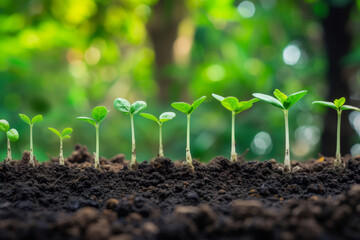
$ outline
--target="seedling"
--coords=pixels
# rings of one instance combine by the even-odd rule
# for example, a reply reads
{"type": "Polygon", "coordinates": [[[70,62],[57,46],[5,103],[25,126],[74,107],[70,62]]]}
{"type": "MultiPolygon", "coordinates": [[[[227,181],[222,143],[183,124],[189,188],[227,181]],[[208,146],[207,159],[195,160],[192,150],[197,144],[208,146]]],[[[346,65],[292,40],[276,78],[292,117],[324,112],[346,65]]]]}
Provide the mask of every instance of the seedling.
{"type": "Polygon", "coordinates": [[[334,102],[320,101],[314,101],[313,104],[317,104],[335,109],[337,112],[338,117],[337,126],[337,133],[336,154],[336,158],[334,162],[334,166],[339,169],[343,169],[345,168],[345,164],[341,157],[340,148],[340,138],[341,118],[341,114],[343,110],[351,110],[360,111],[360,108],[348,105],[344,105],[346,100],[343,96],[342,98],[338,99],[335,99],[334,102]]]}
{"type": "Polygon", "coordinates": [[[192,158],[190,150],[190,119],[191,115],[195,109],[199,107],[202,102],[206,99],[206,96],[204,96],[192,102],[192,105],[189,104],[184,102],[175,102],[171,104],[172,107],[177,110],[186,114],[187,116],[187,132],[186,151],[186,161],[184,164],[189,167],[193,171],[194,171],[194,167],[192,162],[192,158]]]}
{"type": "Polygon", "coordinates": [[[307,92],[306,90],[301,91],[296,93],[294,93],[288,96],[281,92],[280,90],[276,89],[273,94],[276,98],[272,97],[272,96],[259,93],[255,93],[252,95],[262,101],[269,103],[274,106],[279,108],[283,110],[284,114],[285,122],[285,149],[284,168],[285,172],[291,172],[290,155],[289,134],[288,113],[289,108],[303,97],[307,92]]]}
{"type": "Polygon", "coordinates": [[[19,114],[19,116],[21,119],[21,120],[30,125],[30,157],[29,164],[33,166],[35,166],[34,156],[33,151],[33,136],[32,138],[33,127],[36,122],[40,122],[43,121],[43,118],[41,114],[34,116],[30,121],[30,118],[24,114],[19,114]]]}
{"type": "Polygon", "coordinates": [[[113,103],[114,107],[121,112],[125,113],[125,114],[130,116],[131,125],[132,141],[132,153],[130,165],[130,169],[137,169],[136,153],[135,136],[134,127],[134,123],[133,119],[134,115],[140,112],[146,108],[147,106],[146,102],[142,101],[137,101],[130,105],[129,101],[125,99],[121,98],[116,98],[113,103]]]}
{"type": "Polygon", "coordinates": [[[231,162],[236,162],[237,158],[236,147],[235,149],[236,144],[235,137],[235,115],[248,109],[252,107],[255,102],[260,101],[256,98],[247,101],[243,101],[239,102],[239,100],[235,97],[227,97],[225,98],[221,96],[216,94],[212,94],[213,97],[221,102],[222,105],[227,109],[232,112],[232,122],[231,143],[231,162]]]}
{"type": "Polygon", "coordinates": [[[140,113],[140,115],[155,122],[159,125],[159,152],[158,157],[163,158],[164,156],[162,140],[162,125],[163,123],[173,119],[176,115],[174,112],[163,112],[159,117],[159,119],[157,119],[154,115],[146,113],[140,113]]]}
{"type": "Polygon", "coordinates": [[[77,117],[76,119],[87,122],[94,126],[96,130],[96,143],[95,162],[94,166],[97,170],[98,169],[100,168],[99,153],[99,128],[100,124],[106,117],[108,113],[108,109],[106,107],[102,106],[96,106],[92,111],[92,118],[88,117],[77,117]]]}
{"type": "Polygon", "coordinates": [[[55,128],[49,127],[47,128],[54,133],[59,137],[60,141],[60,146],[59,163],[60,165],[64,165],[63,147],[63,139],[70,138],[71,138],[70,134],[74,131],[73,130],[72,128],[67,128],[63,129],[61,133],[57,130],[55,128]]]}
{"type": "Polygon", "coordinates": [[[6,120],[2,119],[1,121],[0,119],[0,130],[4,131],[6,133],[7,139],[7,158],[3,161],[6,163],[12,161],[11,148],[10,142],[15,142],[19,139],[19,135],[16,129],[9,129],[9,124],[6,120]]]}

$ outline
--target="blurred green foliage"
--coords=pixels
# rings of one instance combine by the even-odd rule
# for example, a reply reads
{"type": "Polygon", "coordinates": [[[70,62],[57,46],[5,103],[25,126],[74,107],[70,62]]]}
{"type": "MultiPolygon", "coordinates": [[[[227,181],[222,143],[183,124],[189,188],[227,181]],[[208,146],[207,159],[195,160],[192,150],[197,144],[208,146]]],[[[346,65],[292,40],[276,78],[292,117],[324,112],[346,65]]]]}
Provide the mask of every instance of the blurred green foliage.
{"type": "MultiPolygon", "coordinates": [[[[230,156],[230,116],[210,94],[215,93],[225,96],[235,96],[242,100],[249,100],[253,92],[271,93],[276,87],[288,94],[304,89],[310,93],[290,111],[291,142],[294,160],[316,155],[321,126],[321,115],[312,113],[311,101],[322,99],[326,92],[325,72],[326,64],[322,37],[321,18],[327,14],[327,2],[316,0],[297,1],[267,0],[250,1],[216,0],[209,1],[197,0],[181,1],[184,7],[181,19],[176,27],[178,33],[173,45],[172,60],[160,72],[172,81],[168,89],[170,97],[168,102],[159,101],[162,94],[157,77],[156,57],[162,53],[155,49],[148,30],[150,21],[154,21],[154,8],[161,2],[165,2],[163,21],[172,18],[178,11],[173,5],[176,1],[135,0],[1,0],[0,5],[0,117],[8,119],[12,127],[19,129],[20,139],[13,147],[14,157],[18,159],[23,151],[28,149],[29,139],[28,129],[18,117],[17,113],[44,114],[44,121],[34,127],[34,151],[38,159],[44,161],[58,154],[58,141],[47,129],[50,125],[56,128],[73,127],[73,138],[64,144],[65,156],[70,154],[75,143],[86,144],[91,152],[95,150],[95,131],[91,126],[75,121],[75,117],[87,114],[96,105],[106,105],[110,111],[100,130],[100,155],[109,158],[118,153],[124,153],[129,160],[131,152],[130,121],[111,106],[116,96],[132,100],[145,100],[148,104],[147,112],[157,115],[162,112],[171,110],[170,100],[191,101],[203,95],[209,96],[207,100],[192,117],[191,135],[192,155],[206,162],[218,155],[230,156]]],[[[237,152],[241,153],[250,148],[247,158],[264,160],[270,158],[283,159],[284,138],[283,113],[263,103],[256,103],[253,108],[241,114],[236,120],[237,152]]],[[[185,155],[186,119],[179,113],[175,119],[164,127],[164,151],[171,159],[183,159],[185,155]]],[[[151,122],[135,115],[138,160],[147,160],[157,155],[157,127],[151,122]]],[[[1,156],[5,156],[5,137],[0,140],[1,156]]],[[[360,21],[359,17],[353,16],[354,21],[360,21]]]]}

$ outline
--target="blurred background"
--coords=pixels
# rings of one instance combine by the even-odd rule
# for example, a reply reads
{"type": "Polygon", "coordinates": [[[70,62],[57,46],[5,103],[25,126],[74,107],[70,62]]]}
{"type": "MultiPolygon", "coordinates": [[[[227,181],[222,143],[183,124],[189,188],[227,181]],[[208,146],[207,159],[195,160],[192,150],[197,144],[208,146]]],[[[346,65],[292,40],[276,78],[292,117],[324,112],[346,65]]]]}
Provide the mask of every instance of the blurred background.
{"type": "MultiPolygon", "coordinates": [[[[170,107],[172,101],[190,102],[204,95],[209,97],[192,115],[191,130],[191,148],[192,156],[206,162],[218,155],[230,156],[231,113],[210,95],[215,93],[225,96],[235,96],[242,100],[249,100],[254,92],[271,94],[276,87],[288,94],[305,89],[310,92],[290,110],[291,148],[292,160],[301,160],[316,157],[319,152],[332,157],[335,153],[336,111],[310,105],[313,100],[330,100],[345,96],[348,104],[360,107],[360,1],[346,0],[137,0],[0,0],[0,117],[8,120],[20,132],[20,140],[12,145],[14,158],[20,158],[22,151],[29,149],[29,127],[19,119],[18,112],[33,116],[40,113],[44,115],[44,121],[34,126],[34,148],[36,156],[41,162],[58,155],[58,138],[46,128],[51,126],[60,129],[70,126],[74,129],[73,138],[64,142],[65,154],[69,156],[75,143],[86,144],[91,152],[95,150],[95,129],[89,124],[75,120],[76,116],[91,116],[91,109],[98,105],[104,105],[110,109],[108,117],[101,126],[100,154],[107,158],[123,152],[129,160],[131,149],[130,118],[113,108],[112,103],[117,96],[131,101],[144,100],[149,104],[145,111],[157,116],[164,111],[175,111],[178,117],[164,125],[163,134],[165,155],[175,160],[185,159],[186,116],[170,107]]],[[[282,111],[260,101],[251,109],[237,115],[236,120],[237,153],[241,154],[248,148],[247,159],[267,160],[271,157],[283,162],[284,140],[284,123],[282,111]]],[[[138,160],[143,161],[156,156],[158,149],[158,128],[155,123],[136,115],[135,126],[138,160]]],[[[348,112],[343,115],[342,130],[342,153],[360,154],[360,113],[348,112]]],[[[6,141],[4,133],[0,138],[1,158],[6,156],[6,141]]]]}

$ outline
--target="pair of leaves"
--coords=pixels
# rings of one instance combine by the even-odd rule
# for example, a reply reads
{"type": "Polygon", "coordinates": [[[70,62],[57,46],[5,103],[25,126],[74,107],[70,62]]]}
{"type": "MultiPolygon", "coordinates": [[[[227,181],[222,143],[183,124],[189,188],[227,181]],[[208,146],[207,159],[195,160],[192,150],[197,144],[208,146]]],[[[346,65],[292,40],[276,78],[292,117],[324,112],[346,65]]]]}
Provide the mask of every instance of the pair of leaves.
{"type": "Polygon", "coordinates": [[[70,134],[74,131],[73,130],[72,128],[67,128],[63,129],[61,133],[56,129],[51,127],[48,127],[48,129],[57,135],[60,139],[71,138],[70,134]]]}
{"type": "Polygon", "coordinates": [[[122,112],[128,115],[134,115],[145,109],[147,106],[146,102],[142,101],[137,101],[130,105],[130,102],[125,99],[121,98],[116,98],[113,103],[114,107],[121,112],[122,112]]]}
{"type": "Polygon", "coordinates": [[[180,111],[188,115],[192,113],[195,109],[199,107],[202,102],[206,99],[206,96],[204,96],[194,101],[191,105],[187,103],[183,102],[175,102],[170,105],[175,109],[180,111]]]}
{"type": "Polygon", "coordinates": [[[88,117],[77,117],[76,119],[83,121],[85,121],[91,124],[96,127],[99,124],[105,119],[108,113],[109,112],[107,108],[103,106],[96,106],[92,111],[92,118],[88,117]]]}
{"type": "Polygon", "coordinates": [[[141,113],[139,114],[143,117],[151,120],[158,123],[160,125],[164,124],[163,123],[173,119],[176,115],[174,112],[163,112],[159,117],[159,119],[157,119],[154,115],[147,113],[141,113]]]}
{"type": "Polygon", "coordinates": [[[34,116],[30,121],[30,119],[27,115],[23,114],[19,114],[20,119],[26,123],[30,125],[32,125],[37,122],[43,121],[43,116],[41,114],[34,116]]]}
{"type": "Polygon", "coordinates": [[[345,97],[343,97],[339,99],[335,99],[334,102],[320,101],[315,101],[311,104],[317,104],[328,107],[332,108],[338,111],[347,110],[349,110],[360,111],[360,108],[355,107],[350,105],[344,105],[346,101],[345,97]]]}
{"type": "Polygon", "coordinates": [[[7,136],[8,139],[12,142],[16,142],[19,138],[19,134],[17,130],[15,129],[14,128],[9,130],[9,123],[5,119],[1,119],[3,120],[0,120],[0,130],[6,132],[7,136]]]}
{"type": "Polygon", "coordinates": [[[259,99],[255,98],[247,101],[243,101],[239,102],[239,100],[235,97],[227,97],[225,98],[221,96],[216,94],[212,94],[212,95],[215,99],[219,100],[224,107],[230,111],[235,112],[233,113],[237,114],[246,110],[252,107],[255,102],[259,101],[259,99]]]}
{"type": "Polygon", "coordinates": [[[269,103],[281,109],[287,110],[294,104],[298,101],[305,95],[307,94],[307,90],[300,91],[292,94],[288,96],[281,92],[280,90],[276,89],[273,94],[277,98],[275,98],[269,95],[259,93],[255,93],[252,95],[262,101],[269,103]]]}

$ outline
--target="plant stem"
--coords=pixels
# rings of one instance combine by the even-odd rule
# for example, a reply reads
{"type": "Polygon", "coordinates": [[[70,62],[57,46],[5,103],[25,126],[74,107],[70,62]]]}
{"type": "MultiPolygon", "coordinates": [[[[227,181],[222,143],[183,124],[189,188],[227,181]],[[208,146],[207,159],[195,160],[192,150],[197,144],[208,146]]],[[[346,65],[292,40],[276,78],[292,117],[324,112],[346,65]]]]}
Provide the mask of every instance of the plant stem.
{"type": "Polygon", "coordinates": [[[135,136],[134,127],[133,116],[134,115],[130,114],[131,124],[132,141],[132,155],[131,157],[130,168],[136,168],[137,163],[136,162],[136,153],[135,136]]]}
{"type": "Polygon", "coordinates": [[[163,159],[164,155],[163,149],[162,138],[162,124],[159,124],[159,157],[162,157],[163,159]]]}
{"type": "Polygon", "coordinates": [[[97,169],[100,168],[99,155],[99,124],[96,124],[95,129],[96,127],[96,147],[95,162],[95,166],[93,166],[97,169]]]}
{"type": "Polygon", "coordinates": [[[64,165],[63,149],[63,140],[64,139],[60,138],[60,152],[59,161],[59,165],[64,165]]]}
{"type": "Polygon", "coordinates": [[[186,150],[186,165],[191,168],[192,172],[194,169],[194,167],[192,163],[192,159],[190,149],[190,120],[191,114],[188,114],[187,117],[187,133],[186,150]]]}
{"type": "Polygon", "coordinates": [[[236,144],[235,137],[235,112],[232,112],[232,124],[231,141],[231,162],[236,162],[237,158],[236,147],[235,149],[236,144]]]}
{"type": "Polygon", "coordinates": [[[34,156],[33,151],[33,138],[32,134],[33,136],[32,131],[33,133],[32,129],[33,131],[33,126],[31,123],[30,128],[30,157],[29,164],[33,166],[35,166],[34,156]]]}
{"type": "Polygon", "coordinates": [[[289,137],[289,131],[288,114],[288,110],[284,110],[285,126],[285,153],[284,164],[284,168],[285,172],[291,172],[290,155],[289,137]]]}
{"type": "Polygon", "coordinates": [[[341,157],[340,148],[340,137],[341,119],[341,115],[342,111],[340,110],[338,110],[337,113],[338,117],[337,126],[337,134],[336,151],[336,158],[334,162],[334,167],[336,168],[340,168],[344,167],[343,164],[341,157]]]}
{"type": "Polygon", "coordinates": [[[7,158],[5,162],[6,163],[10,162],[12,161],[11,150],[10,141],[8,137],[7,140],[7,158]]]}

